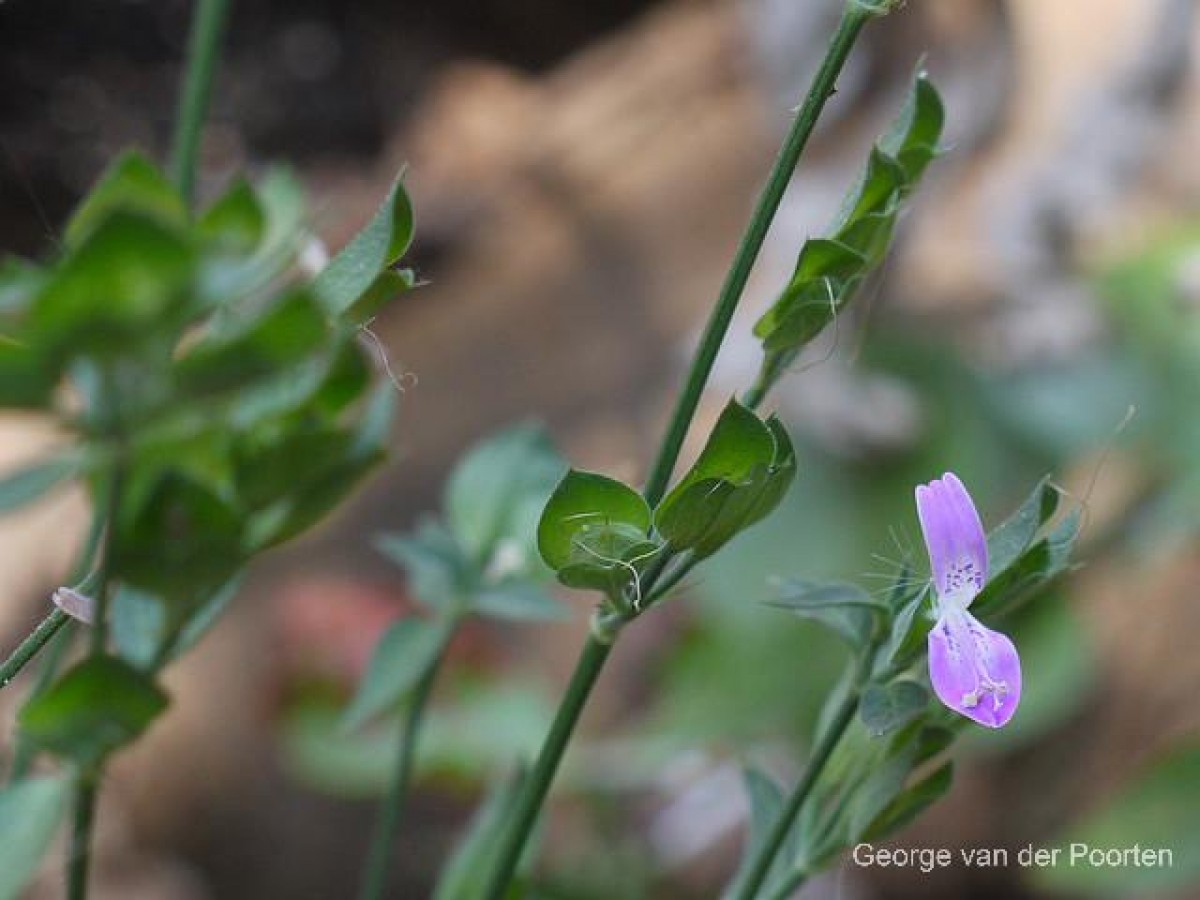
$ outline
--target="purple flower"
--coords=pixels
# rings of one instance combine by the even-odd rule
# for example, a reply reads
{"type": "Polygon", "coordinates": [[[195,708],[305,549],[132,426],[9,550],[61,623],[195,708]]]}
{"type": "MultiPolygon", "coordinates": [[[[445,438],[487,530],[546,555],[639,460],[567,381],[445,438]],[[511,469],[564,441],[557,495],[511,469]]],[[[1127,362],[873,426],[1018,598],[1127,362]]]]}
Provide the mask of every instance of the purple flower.
{"type": "Polygon", "coordinates": [[[985,533],[972,500],[960,480],[950,472],[941,478],[915,488],[918,515],[930,558],[936,596],[937,621],[928,635],[929,678],[937,695],[946,706],[983,725],[994,728],[1002,727],[1011,719],[1019,703],[1021,691],[1021,667],[1016,649],[1009,637],[984,627],[967,609],[983,587],[989,571],[985,533]]]}

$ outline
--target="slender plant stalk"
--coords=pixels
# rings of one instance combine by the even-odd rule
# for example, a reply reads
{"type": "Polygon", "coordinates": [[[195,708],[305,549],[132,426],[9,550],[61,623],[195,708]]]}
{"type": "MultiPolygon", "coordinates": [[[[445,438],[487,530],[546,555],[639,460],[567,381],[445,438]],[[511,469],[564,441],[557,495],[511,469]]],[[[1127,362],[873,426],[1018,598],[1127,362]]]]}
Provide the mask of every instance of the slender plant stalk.
{"type": "Polygon", "coordinates": [[[173,141],[172,170],[177,185],[186,203],[192,206],[201,136],[210,100],[220,43],[232,0],[198,0],[192,19],[186,70],[180,93],[179,110],[173,141]]]}
{"type": "Polygon", "coordinates": [[[484,896],[489,900],[501,900],[506,892],[531,831],[580,715],[610,653],[612,646],[591,633],[584,646],[571,680],[534,767],[522,785],[517,807],[509,824],[484,896]]]}
{"type": "Polygon", "coordinates": [[[805,883],[808,877],[808,872],[803,869],[798,869],[789,875],[780,885],[778,889],[771,894],[770,900],[787,900],[793,896],[805,883]]]}
{"type": "Polygon", "coordinates": [[[74,807],[74,813],[68,861],[68,885],[67,896],[68,900],[85,900],[87,892],[87,884],[90,861],[91,834],[94,822],[97,793],[98,772],[81,772],[78,778],[74,807]]]}
{"type": "MultiPolygon", "coordinates": [[[[232,0],[199,0],[193,15],[185,77],[181,91],[178,117],[175,131],[172,167],[176,182],[188,206],[192,206],[201,134],[210,99],[220,40],[232,0]]],[[[79,771],[77,778],[71,846],[67,867],[67,900],[86,900],[91,841],[98,787],[102,773],[98,767],[79,771]]],[[[124,462],[118,459],[110,476],[106,501],[103,509],[104,535],[97,575],[95,618],[90,635],[90,651],[93,656],[104,654],[108,635],[107,617],[111,590],[111,538],[124,481],[124,462]]]]}
{"type": "MultiPolygon", "coordinates": [[[[124,483],[124,462],[118,459],[109,476],[107,488],[102,508],[96,513],[102,522],[96,579],[94,620],[90,631],[90,654],[94,657],[102,655],[105,651],[107,640],[107,614],[112,586],[112,536],[124,483]]],[[[86,900],[91,838],[101,771],[100,766],[81,769],[77,774],[74,804],[74,816],[70,850],[67,863],[68,900],[86,900]]]]}
{"type": "Polygon", "coordinates": [[[752,214],[749,225],[741,240],[706,327],[686,382],[673,414],[667,434],[653,466],[644,494],[649,504],[654,507],[665,493],[683,443],[716,358],[772,221],[810,135],[827,100],[834,93],[836,81],[863,26],[873,13],[867,8],[852,0],[847,5],[827,52],[783,145],[752,214]]]}
{"type": "MultiPolygon", "coordinates": [[[[64,628],[60,626],[44,645],[44,652],[35,682],[25,702],[42,694],[52,684],[75,633],[73,623],[68,616],[64,628]]],[[[69,583],[79,587],[85,580],[95,561],[105,526],[103,511],[97,510],[93,515],[88,534],[79,555],[69,583]]],[[[16,747],[9,777],[10,782],[18,780],[27,775],[35,754],[35,748],[18,729],[15,739],[16,747]]],[[[53,612],[62,612],[56,608],[53,612]]]]}
{"type": "Polygon", "coordinates": [[[7,686],[33,657],[37,655],[69,620],[69,616],[56,606],[21,643],[0,667],[0,688],[7,686]]]}
{"type": "Polygon", "coordinates": [[[756,853],[747,874],[733,900],[754,900],[768,874],[776,856],[786,841],[805,802],[833,752],[850,724],[858,708],[863,680],[871,654],[864,653],[855,673],[855,681],[839,704],[832,719],[819,736],[811,756],[797,785],[764,841],[756,853]]]}
{"type": "Polygon", "coordinates": [[[375,832],[367,861],[360,900],[382,900],[385,894],[389,864],[401,821],[415,756],[416,745],[424,714],[438,672],[457,627],[450,627],[438,651],[425,669],[416,685],[402,726],[403,731],[389,788],[380,810],[375,832]]]}
{"type": "MultiPolygon", "coordinates": [[[[35,683],[25,701],[27,703],[34,698],[41,695],[54,681],[66,653],[71,644],[74,633],[71,621],[67,621],[65,628],[60,629],[48,643],[41,659],[35,683]]],[[[15,736],[15,748],[12,765],[9,774],[9,782],[19,781],[27,775],[37,752],[35,746],[18,730],[15,736]]]]}
{"type": "Polygon", "coordinates": [[[90,632],[90,653],[96,656],[105,652],[108,636],[108,615],[111,591],[111,547],[112,533],[124,484],[124,462],[118,461],[112,468],[102,514],[105,521],[97,566],[94,617],[90,632]]]}
{"type": "MultiPolygon", "coordinates": [[[[876,12],[855,0],[849,0],[837,29],[771,171],[721,289],[643,493],[652,508],[663,497],[711,370],[761,247],[805,145],[865,22],[876,12]]],[[[484,896],[488,900],[501,900],[515,872],[516,867],[579,717],[616,639],[602,640],[593,632],[584,645],[571,680],[534,767],[521,790],[517,808],[506,834],[484,896]]],[[[649,582],[643,586],[650,598],[663,595],[649,582]]],[[[681,570],[667,580],[673,586],[687,571],[681,570]]]]}

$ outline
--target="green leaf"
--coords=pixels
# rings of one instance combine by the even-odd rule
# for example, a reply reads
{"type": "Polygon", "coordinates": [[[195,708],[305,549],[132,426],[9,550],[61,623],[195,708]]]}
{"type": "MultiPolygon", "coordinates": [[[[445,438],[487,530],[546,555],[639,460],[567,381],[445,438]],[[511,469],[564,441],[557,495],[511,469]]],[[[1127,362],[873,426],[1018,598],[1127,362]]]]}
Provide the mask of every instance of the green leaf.
{"type": "Polygon", "coordinates": [[[898,672],[908,667],[924,652],[929,631],[934,623],[928,614],[929,584],[918,585],[896,613],[892,621],[891,633],[879,658],[885,660],[887,671],[898,672]]]}
{"type": "Polygon", "coordinates": [[[623,538],[639,535],[644,539],[650,530],[651,512],[641,495],[622,483],[602,475],[571,469],[562,479],[547,502],[538,525],[538,549],[548,566],[557,571],[570,563],[578,548],[577,541],[585,531],[611,530],[620,527],[624,529],[623,538]]]}
{"type": "Polygon", "coordinates": [[[341,727],[345,730],[356,730],[381,714],[394,711],[405,695],[413,688],[440,653],[448,637],[450,626],[448,622],[410,617],[396,622],[386,631],[376,647],[366,673],[353,700],[342,718],[341,727]]]}
{"type": "Polygon", "coordinates": [[[308,415],[316,413],[331,420],[361,398],[372,383],[371,374],[361,346],[355,338],[345,333],[328,340],[323,348],[307,358],[271,373],[265,373],[262,379],[230,393],[221,394],[217,399],[229,405],[208,415],[223,415],[234,430],[246,431],[265,421],[304,409],[308,415]]]}
{"type": "Polygon", "coordinates": [[[859,713],[864,724],[873,737],[880,737],[897,730],[919,717],[928,708],[929,694],[923,686],[913,681],[902,680],[885,685],[873,684],[867,687],[860,702],[859,713]]]}
{"type": "Polygon", "coordinates": [[[167,624],[167,612],[162,602],[152,594],[124,584],[112,597],[109,622],[112,640],[120,656],[134,666],[143,670],[150,670],[159,656],[166,638],[167,624]]]}
{"type": "MultiPolygon", "coordinates": [[[[782,789],[769,775],[755,768],[748,767],[743,770],[743,779],[749,804],[748,830],[744,840],[738,869],[722,896],[729,897],[738,896],[749,873],[750,866],[758,851],[762,846],[783,809],[784,797],[782,789]]],[[[769,886],[780,869],[787,863],[786,854],[780,853],[765,881],[764,887],[769,886]]]]}
{"type": "MultiPolygon", "coordinates": [[[[497,864],[500,845],[527,775],[523,768],[513,776],[494,787],[473,817],[469,828],[440,875],[432,900],[473,900],[485,891],[493,868],[497,864]]],[[[530,855],[527,849],[523,862],[530,855]]]]}
{"type": "Polygon", "coordinates": [[[467,587],[468,564],[456,540],[441,524],[431,520],[421,522],[413,535],[385,534],[377,538],[375,544],[378,550],[406,571],[410,588],[417,598],[433,610],[450,611],[458,606],[467,587]]]}
{"type": "Polygon", "coordinates": [[[411,205],[401,179],[397,179],[372,220],[326,267],[312,283],[313,289],[328,314],[335,317],[348,316],[361,322],[355,305],[364,298],[369,298],[379,276],[402,257],[411,242],[413,231],[413,215],[411,205]]]}
{"type": "Polygon", "coordinates": [[[58,369],[35,349],[26,345],[0,341],[0,406],[24,409],[42,409],[50,406],[59,378],[58,369]]]}
{"type": "Polygon", "coordinates": [[[263,240],[267,227],[267,215],[252,187],[244,178],[239,178],[214,204],[202,214],[196,224],[196,232],[204,239],[212,242],[225,249],[240,253],[253,251],[263,240]]]}
{"type": "Polygon", "coordinates": [[[1081,523],[1080,510],[1074,510],[1051,532],[1026,550],[1012,563],[986,584],[972,606],[977,617],[1000,618],[1013,612],[1070,568],[1070,556],[1078,536],[1081,523]]]}
{"type": "Polygon", "coordinates": [[[144,487],[136,484],[132,496],[138,499],[125,503],[113,535],[113,572],[132,585],[162,598],[170,610],[172,622],[187,617],[235,574],[247,557],[242,545],[242,520],[237,511],[197,478],[174,470],[149,477],[144,487]]]}
{"type": "Polygon", "coordinates": [[[567,610],[538,585],[522,580],[515,580],[482,589],[472,598],[472,610],[481,615],[516,621],[544,621],[562,620],[569,617],[567,610]]]}
{"type": "Polygon", "coordinates": [[[737,483],[745,481],[759,468],[771,464],[776,454],[775,443],[769,430],[755,413],[735,400],[730,400],[717,421],[693,468],[686,474],[675,490],[703,480],[718,478],[737,483]]]}
{"type": "Polygon", "coordinates": [[[182,229],[187,223],[186,205],[174,186],[154,164],[135,151],[128,151],[116,159],[85,198],[68,223],[65,230],[65,241],[70,249],[82,244],[98,225],[116,211],[133,212],[156,219],[169,227],[182,229]]]}
{"type": "Polygon", "coordinates": [[[184,237],[153,219],[120,210],[108,216],[88,233],[87,238],[67,257],[35,300],[29,316],[37,337],[60,354],[100,353],[123,356],[129,352],[128,342],[142,340],[170,328],[186,301],[195,256],[184,237]]]}
{"type": "Polygon", "coordinates": [[[65,776],[31,778],[6,784],[0,791],[0,900],[17,900],[25,886],[36,873],[66,813],[70,782],[65,776]]]}
{"type": "Polygon", "coordinates": [[[664,552],[666,546],[650,540],[636,527],[618,524],[586,524],[575,533],[570,558],[556,573],[560,582],[568,587],[603,591],[614,603],[623,604],[627,592],[632,592],[632,602],[641,605],[640,583],[641,575],[659,553],[664,552]]]}
{"type": "Polygon", "coordinates": [[[770,310],[756,324],[753,333],[763,341],[765,354],[759,381],[769,387],[808,342],[814,339],[855,295],[872,269],[879,265],[888,251],[901,203],[913,188],[934,155],[945,115],[936,91],[923,73],[918,73],[903,109],[891,127],[871,153],[866,168],[843,203],[826,237],[807,241],[801,251],[793,277],[770,310]]]}
{"type": "Polygon", "coordinates": [[[235,577],[211,595],[209,599],[198,602],[196,609],[180,621],[173,622],[168,605],[152,594],[129,586],[122,586],[114,595],[110,617],[110,626],[114,643],[122,658],[138,668],[149,671],[180,657],[194,646],[215,624],[235,596],[241,581],[235,577]]]}
{"type": "Polygon", "coordinates": [[[537,516],[564,474],[566,465],[543,428],[526,424],[507,429],[481,442],[462,458],[448,479],[443,502],[448,525],[472,559],[482,567],[491,560],[501,542],[509,539],[532,554],[537,516]]]}
{"type": "Polygon", "coordinates": [[[307,427],[303,426],[268,436],[252,432],[234,446],[233,453],[235,489],[240,500],[248,509],[259,510],[278,502],[287,503],[307,485],[327,472],[338,467],[351,452],[354,436],[349,430],[332,426],[307,427]]]}
{"type": "Polygon", "coordinates": [[[899,163],[904,173],[903,193],[907,194],[920,178],[927,166],[937,154],[945,116],[941,98],[924,71],[918,71],[902,111],[887,134],[880,140],[880,148],[899,163]]]}
{"type": "Polygon", "coordinates": [[[1184,894],[1200,880],[1200,806],[1195,799],[1195,785],[1200,782],[1200,746],[1194,742],[1178,747],[1149,765],[1105,804],[1069,829],[1056,843],[1063,849],[1060,864],[1031,873],[1041,887],[1092,897],[1114,896],[1119,897],[1146,896],[1183,890],[1184,894]],[[1091,865],[1085,853],[1071,862],[1071,848],[1076,845],[1103,850],[1133,847],[1171,851],[1171,865],[1091,865]]]}
{"type": "Polygon", "coordinates": [[[948,792],[953,781],[953,763],[948,760],[930,774],[905,789],[884,809],[868,827],[861,838],[866,841],[880,841],[899,831],[913,821],[948,792]]]}
{"type": "Polygon", "coordinates": [[[387,269],[380,273],[343,317],[356,324],[369,323],[381,309],[400,295],[413,289],[417,283],[416,274],[410,269],[387,269]]]}
{"type": "Polygon", "coordinates": [[[0,259],[0,335],[16,327],[16,323],[27,309],[29,304],[46,280],[46,274],[42,269],[28,261],[17,257],[5,256],[0,259]]]}
{"type": "MultiPolygon", "coordinates": [[[[802,280],[798,277],[785,289],[776,306],[756,324],[756,331],[762,331],[764,349],[769,352],[785,352],[808,343],[819,334],[835,317],[848,298],[858,287],[858,277],[841,281],[825,278],[816,281],[802,280]]],[[[847,247],[846,251],[861,259],[856,252],[847,247]]]]}
{"type": "Polygon", "coordinates": [[[329,333],[325,317],[309,295],[299,290],[281,296],[260,316],[197,341],[175,365],[175,378],[178,392],[185,397],[198,397],[225,391],[241,390],[257,381],[279,376],[280,371],[305,361],[326,343],[329,333]]]}
{"type": "Polygon", "coordinates": [[[0,480],[0,513],[8,512],[22,507],[39,499],[56,487],[75,477],[80,471],[80,462],[76,454],[58,457],[20,470],[0,480]]]}
{"type": "Polygon", "coordinates": [[[815,621],[830,629],[855,650],[866,647],[870,642],[878,615],[885,607],[856,585],[844,583],[823,583],[799,579],[787,579],[782,584],[777,597],[767,602],[771,606],[788,610],[802,618],[815,621]]]}
{"type": "Polygon", "coordinates": [[[851,843],[857,841],[858,837],[866,832],[903,792],[907,781],[917,760],[920,749],[920,729],[912,725],[893,735],[881,757],[874,760],[867,760],[867,775],[855,789],[848,803],[845,823],[851,843]]]}
{"type": "Polygon", "coordinates": [[[24,734],[39,746],[73,760],[85,769],[95,767],[109,754],[137,738],[168,706],[168,697],[148,676],[116,657],[104,655],[89,657],[66,673],[44,693],[33,698],[19,713],[19,722],[24,734]]]}
{"type": "MultiPolygon", "coordinates": [[[[288,494],[257,515],[251,525],[249,543],[256,551],[290,540],[320,522],[353,492],[367,475],[385,458],[396,401],[396,391],[391,383],[386,381],[378,385],[366,405],[345,446],[344,452],[332,459],[320,458],[293,486],[288,494]]],[[[326,449],[339,442],[331,440],[325,444],[326,449]]]]}
{"type": "Polygon", "coordinates": [[[867,167],[861,178],[858,188],[848,196],[832,230],[849,246],[854,247],[853,242],[845,241],[842,237],[854,224],[863,220],[872,214],[892,211],[905,180],[905,172],[896,161],[878,147],[873,147],[869,156],[867,167]]]}
{"type": "Polygon", "coordinates": [[[1028,548],[1040,530],[1054,514],[1059,504],[1060,495],[1047,476],[1040,480],[1031,493],[1014,514],[994,529],[987,537],[990,574],[994,576],[1011,566],[1028,548]]]}
{"type": "Polygon", "coordinates": [[[655,513],[656,527],[676,550],[691,549],[698,559],[710,555],[741,531],[761,520],[777,506],[795,476],[795,458],[790,439],[778,420],[773,418],[764,423],[751,411],[735,401],[729,401],[695,465],[661,503],[655,513]]]}

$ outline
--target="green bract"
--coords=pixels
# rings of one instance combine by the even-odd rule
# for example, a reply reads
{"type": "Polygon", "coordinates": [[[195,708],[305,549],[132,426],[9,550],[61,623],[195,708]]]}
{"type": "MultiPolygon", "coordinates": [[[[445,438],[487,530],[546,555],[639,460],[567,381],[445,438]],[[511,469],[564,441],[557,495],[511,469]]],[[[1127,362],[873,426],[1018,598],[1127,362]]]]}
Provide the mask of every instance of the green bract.
{"type": "Polygon", "coordinates": [[[655,525],[674,550],[692,550],[698,559],[710,555],[738,533],[764,518],[777,506],[796,474],[796,461],[790,439],[778,420],[773,417],[764,422],[748,409],[735,401],[730,401],[715,426],[695,465],[664,499],[655,512],[655,525]]]}
{"type": "Polygon", "coordinates": [[[564,477],[545,506],[538,527],[538,547],[544,561],[557,572],[559,580],[567,586],[600,590],[619,606],[624,606],[626,590],[636,591],[641,573],[663,546],[650,537],[652,517],[651,510],[640,494],[620,482],[602,475],[572,469],[564,477]]]}
{"type": "Polygon", "coordinates": [[[801,350],[833,320],[886,255],[901,206],[937,152],[944,116],[941,100],[924,73],[918,73],[904,107],[891,128],[874,149],[856,188],[848,195],[827,237],[810,239],[802,247],[793,276],[773,306],[757,322],[753,333],[762,340],[765,355],[757,383],[762,391],[771,386],[801,350]]]}

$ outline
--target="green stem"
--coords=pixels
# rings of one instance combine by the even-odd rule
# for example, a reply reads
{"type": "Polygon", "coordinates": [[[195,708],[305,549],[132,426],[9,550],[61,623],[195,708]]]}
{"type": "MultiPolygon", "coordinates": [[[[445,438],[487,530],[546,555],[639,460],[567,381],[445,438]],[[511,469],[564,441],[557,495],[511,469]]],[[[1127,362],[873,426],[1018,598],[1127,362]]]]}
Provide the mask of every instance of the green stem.
{"type": "Polygon", "coordinates": [[[89,771],[79,773],[76,789],[73,823],[68,861],[68,881],[67,900],[85,900],[87,893],[87,886],[90,857],[91,834],[94,821],[97,792],[97,774],[89,771]]]}
{"type": "Polygon", "coordinates": [[[864,677],[873,654],[866,652],[858,663],[853,683],[840,702],[827,727],[822,730],[800,780],[755,856],[747,875],[734,900],[754,900],[768,874],[776,856],[786,841],[802,808],[834,750],[852,721],[858,707],[864,677]]]}
{"type": "Polygon", "coordinates": [[[683,443],[714,363],[763,242],[809,137],[827,100],[834,93],[836,81],[863,26],[874,12],[852,0],[846,6],[837,30],[778,156],[753,212],[749,225],[741,240],[703,335],[683,390],[676,405],[666,436],[652,469],[644,494],[649,504],[655,506],[665,493],[683,443]]]}
{"type": "MultiPolygon", "coordinates": [[[[36,680],[25,702],[43,694],[54,681],[64,657],[72,642],[74,631],[72,624],[68,619],[66,630],[60,629],[47,643],[36,680]]],[[[105,518],[103,511],[97,511],[93,516],[87,537],[78,557],[69,583],[80,590],[92,567],[104,532],[105,518]]],[[[15,741],[16,745],[13,762],[9,777],[11,781],[19,780],[28,773],[36,752],[35,747],[18,731],[15,741]]]]}
{"type": "Polygon", "coordinates": [[[124,462],[119,458],[111,470],[101,515],[103,520],[96,577],[95,606],[90,634],[90,652],[94,655],[102,654],[105,650],[108,636],[108,614],[111,590],[111,553],[112,531],[115,526],[116,512],[124,484],[124,462]]]}
{"type": "MultiPolygon", "coordinates": [[[[662,499],[713,365],[779,204],[824,104],[832,94],[838,76],[865,21],[878,11],[861,5],[860,0],[849,0],[843,17],[763,189],[720,292],[644,491],[647,502],[653,507],[662,499]]],[[[522,788],[517,807],[484,895],[487,900],[501,900],[507,888],[574,729],[618,633],[598,628],[590,634],[534,768],[522,788]]],[[[681,579],[691,566],[682,566],[659,587],[647,581],[648,597],[658,598],[681,579]]]]}
{"type": "MultiPolygon", "coordinates": [[[[35,683],[27,698],[26,703],[45,692],[53,682],[65,654],[72,642],[73,632],[68,621],[67,628],[61,630],[51,639],[41,660],[35,683]]],[[[19,729],[15,736],[15,749],[9,777],[10,782],[20,781],[28,774],[36,754],[36,748],[19,729]]]]}
{"type": "MultiPolygon", "coordinates": [[[[107,615],[112,587],[112,541],[124,480],[124,462],[119,457],[110,474],[103,506],[97,514],[103,523],[100,527],[99,563],[97,567],[94,618],[90,634],[90,654],[94,657],[104,654],[107,640],[107,615]]],[[[76,787],[74,806],[75,811],[70,854],[68,860],[68,900],[86,900],[91,837],[101,769],[97,766],[80,772],[76,787]]]]}
{"type": "Polygon", "coordinates": [[[54,637],[70,617],[56,606],[21,643],[0,667],[0,688],[7,686],[33,657],[54,637]]]}
{"type": "Polygon", "coordinates": [[[417,740],[424,713],[446,651],[457,629],[455,624],[448,628],[440,647],[425,669],[414,690],[403,725],[403,731],[390,785],[381,808],[365,871],[364,883],[359,896],[363,900],[381,900],[385,894],[389,864],[398,832],[411,775],[417,740]]]}
{"type": "Polygon", "coordinates": [[[568,687],[534,767],[522,785],[517,807],[509,825],[483,896],[489,900],[501,900],[506,892],[531,831],[580,715],[610,653],[613,644],[601,640],[594,634],[589,634],[568,687]]]}
{"type": "Polygon", "coordinates": [[[172,170],[177,185],[186,203],[192,205],[202,129],[208,109],[220,43],[232,0],[198,0],[192,19],[186,70],[180,93],[179,108],[173,142],[172,170]]]}
{"type": "Polygon", "coordinates": [[[787,900],[795,894],[804,884],[807,880],[808,874],[807,870],[801,868],[794,871],[780,885],[778,889],[771,894],[770,900],[787,900]]]}

